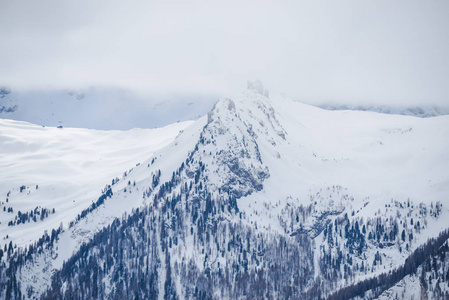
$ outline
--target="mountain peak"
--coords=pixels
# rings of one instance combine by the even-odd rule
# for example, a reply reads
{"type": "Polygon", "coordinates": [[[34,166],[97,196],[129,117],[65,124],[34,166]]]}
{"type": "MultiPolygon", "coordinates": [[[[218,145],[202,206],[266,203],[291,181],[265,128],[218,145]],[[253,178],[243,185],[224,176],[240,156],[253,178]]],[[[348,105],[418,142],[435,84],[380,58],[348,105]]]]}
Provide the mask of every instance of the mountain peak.
{"type": "Polygon", "coordinates": [[[266,88],[265,90],[263,84],[260,80],[256,80],[254,81],[248,80],[247,83],[247,89],[268,98],[269,96],[269,92],[266,88]]]}

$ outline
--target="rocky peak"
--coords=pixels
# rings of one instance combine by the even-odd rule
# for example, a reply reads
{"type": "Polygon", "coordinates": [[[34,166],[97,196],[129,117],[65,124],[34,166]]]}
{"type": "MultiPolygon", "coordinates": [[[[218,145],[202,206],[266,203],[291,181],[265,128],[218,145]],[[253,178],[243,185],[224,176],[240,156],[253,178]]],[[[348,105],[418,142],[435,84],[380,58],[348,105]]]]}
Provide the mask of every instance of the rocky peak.
{"type": "Polygon", "coordinates": [[[247,89],[268,98],[269,96],[269,91],[266,89],[264,89],[263,83],[259,80],[252,81],[248,80],[247,83],[247,89]]]}

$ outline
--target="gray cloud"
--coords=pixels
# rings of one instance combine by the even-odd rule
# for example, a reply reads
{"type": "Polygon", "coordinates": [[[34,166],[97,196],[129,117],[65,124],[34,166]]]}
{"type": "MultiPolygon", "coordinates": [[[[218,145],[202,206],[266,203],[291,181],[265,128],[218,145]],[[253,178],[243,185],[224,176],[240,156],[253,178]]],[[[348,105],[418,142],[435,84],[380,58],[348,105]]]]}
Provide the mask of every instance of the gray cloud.
{"type": "Polygon", "coordinates": [[[260,78],[271,91],[284,92],[300,100],[308,102],[332,102],[396,104],[432,104],[449,105],[449,2],[444,0],[422,1],[268,1],[222,1],[216,4],[209,1],[56,1],[24,1],[2,0],[0,6],[0,84],[16,88],[80,88],[93,85],[114,86],[152,93],[227,94],[237,92],[245,88],[247,79],[260,78]]]}

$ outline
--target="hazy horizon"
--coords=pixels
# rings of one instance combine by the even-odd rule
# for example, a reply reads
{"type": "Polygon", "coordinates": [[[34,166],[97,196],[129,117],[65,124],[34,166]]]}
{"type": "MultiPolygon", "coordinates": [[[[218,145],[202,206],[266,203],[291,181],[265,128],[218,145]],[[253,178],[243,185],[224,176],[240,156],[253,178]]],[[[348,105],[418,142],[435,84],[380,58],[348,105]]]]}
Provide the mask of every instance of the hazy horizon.
{"type": "Polygon", "coordinates": [[[346,103],[356,105],[380,105],[401,106],[432,105],[449,106],[449,17],[449,1],[378,1],[371,3],[355,1],[334,2],[328,1],[269,1],[242,3],[235,1],[213,4],[200,1],[181,3],[158,1],[139,1],[128,3],[97,1],[60,2],[56,1],[27,1],[19,2],[8,0],[0,3],[0,85],[15,90],[85,89],[89,87],[118,88],[140,94],[165,97],[202,96],[218,97],[238,93],[245,89],[247,79],[260,79],[272,93],[284,93],[301,102],[316,104],[325,103],[346,103]]]}

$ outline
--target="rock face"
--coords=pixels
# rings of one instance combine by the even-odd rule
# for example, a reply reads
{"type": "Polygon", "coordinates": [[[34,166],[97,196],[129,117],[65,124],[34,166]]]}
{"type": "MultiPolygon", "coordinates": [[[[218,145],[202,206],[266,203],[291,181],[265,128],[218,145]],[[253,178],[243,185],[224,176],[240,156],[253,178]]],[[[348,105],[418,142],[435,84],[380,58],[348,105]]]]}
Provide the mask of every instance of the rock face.
{"type": "Polygon", "coordinates": [[[212,159],[206,157],[205,161],[211,161],[207,173],[210,177],[217,176],[221,179],[217,186],[221,191],[229,194],[236,198],[249,195],[253,192],[262,190],[263,186],[262,184],[263,180],[269,177],[269,171],[267,167],[263,165],[257,142],[257,138],[252,132],[251,126],[248,126],[242,119],[236,108],[235,103],[229,99],[223,99],[218,101],[208,116],[208,123],[203,130],[200,141],[202,146],[199,150],[198,155],[198,159],[202,158],[201,152],[212,155],[212,159]]]}

